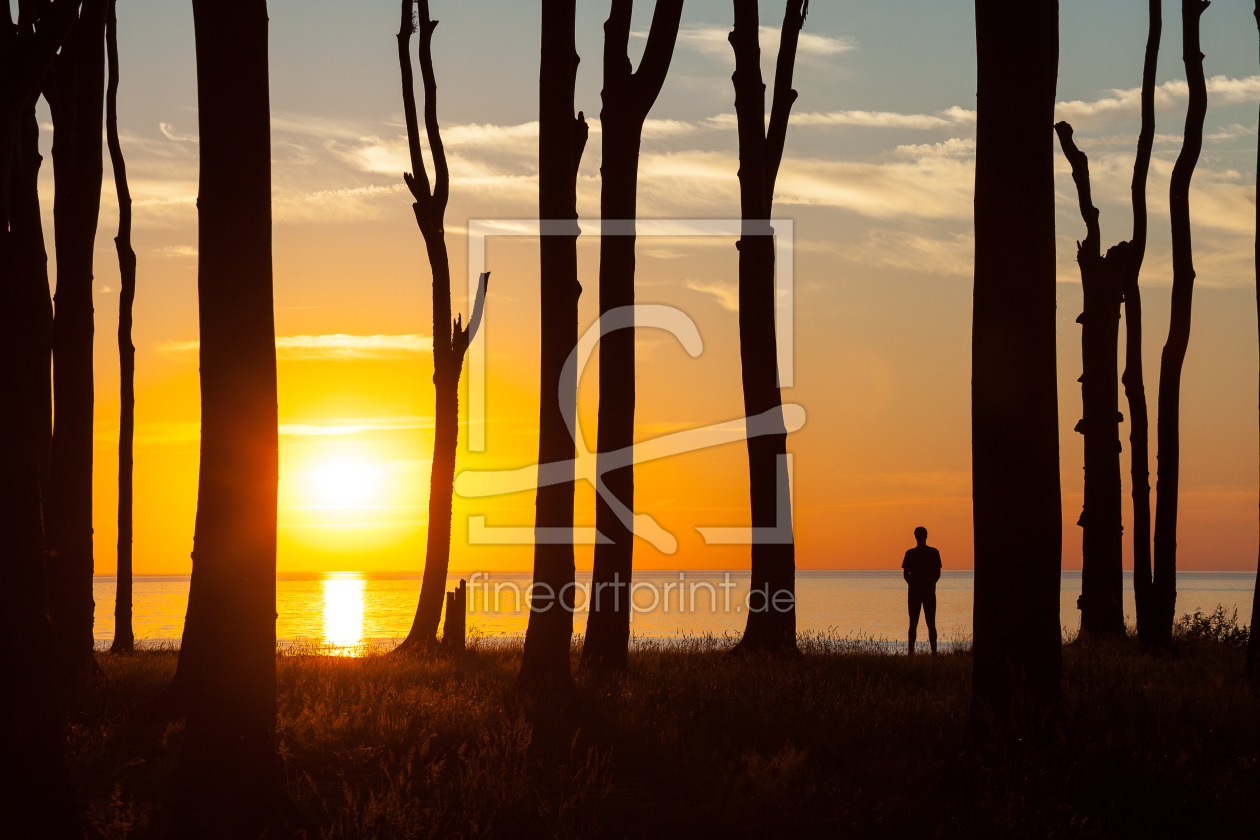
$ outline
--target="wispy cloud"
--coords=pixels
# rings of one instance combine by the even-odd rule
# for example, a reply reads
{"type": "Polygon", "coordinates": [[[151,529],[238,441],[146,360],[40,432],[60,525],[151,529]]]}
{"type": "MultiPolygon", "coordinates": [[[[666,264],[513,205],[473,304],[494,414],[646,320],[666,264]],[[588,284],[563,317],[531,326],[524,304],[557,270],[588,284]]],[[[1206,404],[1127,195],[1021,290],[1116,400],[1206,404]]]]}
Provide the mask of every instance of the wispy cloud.
{"type": "Polygon", "coordinates": [[[852,110],[821,113],[815,112],[795,114],[790,118],[793,125],[812,126],[847,125],[869,127],[920,129],[950,129],[962,124],[975,123],[977,112],[954,106],[935,115],[923,114],[905,114],[893,112],[852,110]]]}
{"type": "Polygon", "coordinates": [[[718,281],[705,281],[688,278],[685,282],[687,287],[693,290],[714,296],[719,304],[725,309],[733,312],[738,310],[738,289],[735,284],[718,281]]]}
{"type": "MultiPolygon", "coordinates": [[[[734,56],[727,38],[732,29],[728,26],[691,25],[680,28],[677,41],[684,46],[699,52],[726,57],[734,56]]],[[[856,49],[858,45],[856,39],[847,36],[833,37],[805,32],[799,34],[797,50],[799,55],[824,57],[836,55],[856,49]]],[[[763,53],[777,54],[781,30],[773,26],[761,26],[759,32],[763,53]]],[[[647,32],[634,32],[637,37],[646,37],[647,32]]]]}
{"type": "MultiPolygon", "coordinates": [[[[394,359],[432,352],[432,338],[415,334],[362,336],[342,334],[306,335],[280,336],[276,338],[277,358],[291,360],[343,360],[394,359]]],[[[164,352],[190,352],[199,350],[199,341],[166,342],[157,348],[164,352]]]]}
{"type": "MultiPolygon", "coordinates": [[[[1057,103],[1055,110],[1055,119],[1071,122],[1112,115],[1131,115],[1140,113],[1140,87],[1125,89],[1112,89],[1110,95],[1088,102],[1079,100],[1057,103]]],[[[1260,75],[1243,78],[1230,78],[1223,75],[1217,75],[1207,80],[1208,101],[1209,107],[1254,101],[1260,98],[1260,75]]],[[[1187,99],[1189,92],[1188,83],[1184,80],[1170,80],[1155,88],[1155,101],[1157,109],[1172,107],[1187,99]]]]}

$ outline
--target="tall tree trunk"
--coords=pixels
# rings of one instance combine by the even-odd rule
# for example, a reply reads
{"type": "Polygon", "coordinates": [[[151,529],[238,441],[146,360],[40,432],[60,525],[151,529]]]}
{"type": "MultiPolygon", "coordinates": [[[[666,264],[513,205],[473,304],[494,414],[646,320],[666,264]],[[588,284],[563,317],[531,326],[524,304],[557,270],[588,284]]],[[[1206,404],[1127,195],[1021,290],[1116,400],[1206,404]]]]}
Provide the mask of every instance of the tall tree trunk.
{"type": "Polygon", "coordinates": [[[51,315],[38,191],[39,154],[35,102],[46,68],[74,20],[79,4],[61,0],[50,4],[20,3],[18,26],[14,26],[8,6],[0,33],[0,298],[0,395],[0,549],[0,633],[7,642],[0,651],[0,669],[7,677],[0,699],[0,802],[6,835],[18,838],[82,838],[84,834],[65,762],[62,728],[54,687],[55,646],[49,612],[40,485],[49,443],[51,315]]]}
{"type": "Polygon", "coordinates": [[[410,632],[397,651],[406,652],[434,645],[443,604],[450,552],[453,483],[458,436],[458,389],[465,354],[476,327],[484,301],[488,273],[482,275],[472,316],[466,328],[458,317],[452,324],[449,259],[444,236],[444,214],[449,194],[449,175],[436,114],[436,86],[431,47],[432,35],[438,22],[430,19],[428,0],[419,0],[419,58],[425,95],[425,128],[434,162],[435,183],[431,191],[421,152],[409,43],[416,26],[412,16],[413,0],[402,0],[400,29],[397,38],[404,106],[413,175],[404,172],[404,179],[415,200],[413,210],[426,246],[432,277],[432,301],[435,404],[435,434],[431,473],[425,570],[417,609],[410,632]]]}
{"type": "Polygon", "coordinates": [[[1058,58],[1058,0],[1033,0],[1018,4],[995,0],[976,0],[978,118],[975,201],[975,258],[972,361],[973,516],[974,520],[973,722],[981,733],[991,724],[1001,730],[1012,724],[1017,693],[1040,705],[1057,698],[1061,673],[1059,602],[1062,527],[1057,427],[1055,242],[1052,126],[1058,58]]]}
{"type": "Polygon", "coordinates": [[[1130,430],[1131,489],[1133,504],[1133,575],[1138,636],[1143,644],[1152,644],[1151,559],[1151,516],[1149,470],[1149,423],[1144,381],[1142,353],[1142,317],[1139,278],[1147,241],[1146,185],[1155,132],[1154,93],[1158,54],[1162,28],[1162,0],[1149,0],[1149,29],[1144,61],[1141,97],[1141,124],[1131,189],[1133,216],[1132,247],[1124,278],[1124,313],[1126,328],[1126,361],[1122,378],[1129,407],[1130,430]]]}
{"type": "MultiPolygon", "coordinates": [[[[633,0],[614,0],[605,28],[603,107],[600,115],[602,138],[601,187],[602,236],[600,242],[599,297],[601,319],[618,308],[634,306],[638,158],[644,122],[665,81],[678,32],[683,0],[658,0],[640,68],[634,73],[628,54],[633,0]]],[[[597,471],[606,490],[616,498],[625,513],[625,519],[598,493],[596,497],[596,530],[609,541],[595,544],[591,604],[581,661],[593,667],[625,667],[630,629],[629,589],[633,566],[634,464],[608,470],[611,453],[632,451],[636,394],[635,335],[632,313],[627,328],[602,335],[599,351],[599,399],[597,471]]]]}
{"type": "Polygon", "coordinates": [[[119,77],[116,26],[116,0],[108,0],[106,31],[108,62],[107,113],[106,122],[107,138],[119,207],[118,233],[115,239],[121,282],[117,339],[120,359],[120,427],[119,438],[117,575],[115,617],[115,635],[111,650],[114,654],[131,652],[134,646],[132,619],[132,570],[134,391],[135,350],[132,340],[132,307],[135,295],[136,256],[131,244],[132,209],[124,161],[117,130],[117,92],[119,77]]]}
{"type": "Polygon", "coordinates": [[[1131,244],[1123,241],[1101,255],[1099,213],[1092,203],[1087,156],[1074,145],[1071,125],[1062,121],[1055,126],[1077,188],[1081,213],[1087,228],[1086,240],[1078,243],[1077,257],[1081,273],[1084,303],[1078,322],[1082,324],[1082,418],[1075,430],[1084,435],[1084,507],[1078,523],[1083,529],[1082,593],[1078,601],[1083,635],[1124,635],[1123,602],[1122,488],[1120,458],[1117,364],[1118,331],[1123,280],[1131,244]]]}
{"type": "Polygon", "coordinates": [[[52,151],[55,183],[54,218],[57,273],[53,335],[54,425],[45,518],[48,539],[51,617],[56,631],[59,668],[64,678],[77,679],[96,670],[93,652],[93,542],[92,493],[94,402],[93,363],[93,256],[99,213],[103,168],[102,132],[105,79],[105,0],[84,0],[80,16],[46,77],[45,95],[52,112],[54,135],[52,151]]]}
{"type": "Polygon", "coordinates": [[[787,0],[777,60],[769,129],[765,125],[765,89],[760,70],[759,26],[757,0],[734,0],[735,25],[728,38],[735,52],[736,68],[733,76],[739,140],[739,175],[743,232],[739,241],[739,335],[745,416],[752,417],[771,411],[779,414],[776,433],[747,438],[752,528],[777,531],[788,536],[761,537],[754,529],[751,563],[751,590],[745,631],[736,652],[796,653],[795,565],[791,522],[778,521],[790,488],[786,457],[786,436],[778,378],[774,278],[775,250],[770,220],[775,182],[783,151],[790,109],[798,94],[791,87],[797,41],[809,7],[807,1],[787,0]]]}
{"type": "MultiPolygon", "coordinates": [[[[1250,624],[1251,630],[1247,652],[1247,671],[1254,676],[1260,673],[1260,641],[1257,630],[1257,618],[1260,614],[1260,559],[1258,559],[1257,580],[1253,593],[1252,615],[1250,624]]],[[[1256,220],[1255,263],[1257,283],[1257,307],[1258,323],[1260,323],[1260,202],[1258,202],[1256,220]]],[[[1257,194],[1260,195],[1260,149],[1257,151],[1257,194]]],[[[1259,29],[1260,27],[1260,0],[1256,0],[1254,14],[1259,29]]]]}
{"type": "Polygon", "coordinates": [[[573,110],[578,57],[575,44],[575,0],[542,0],[539,142],[539,214],[543,227],[540,241],[541,337],[539,469],[564,470],[569,479],[537,488],[536,503],[536,535],[532,599],[518,684],[524,689],[565,687],[571,683],[569,651],[572,636],[575,571],[572,539],[575,445],[564,416],[576,410],[576,366],[566,376],[563,365],[577,344],[579,283],[577,277],[577,244],[576,176],[588,131],[582,111],[574,119],[573,110]],[[555,536],[567,532],[568,539],[555,536]]]}
{"type": "Polygon", "coordinates": [[[1201,151],[1207,98],[1200,41],[1200,17],[1209,4],[1206,0],[1182,0],[1183,54],[1189,89],[1189,100],[1182,148],[1173,170],[1170,185],[1170,208],[1173,256],[1173,281],[1169,334],[1161,358],[1158,400],[1157,440],[1158,444],[1157,495],[1154,537],[1154,573],[1152,587],[1154,610],[1152,637],[1154,645],[1170,646],[1176,599],[1176,557],[1180,454],[1179,449],[1179,404],[1181,375],[1190,335],[1194,271],[1189,210],[1189,188],[1194,169],[1201,151]]]}
{"type": "Polygon", "coordinates": [[[277,471],[277,399],[272,286],[267,14],[265,0],[194,0],[200,143],[198,286],[202,423],[198,498],[188,616],[181,653],[186,713],[185,739],[176,774],[168,833],[178,837],[255,838],[277,826],[275,663],[275,583],[277,471]]]}

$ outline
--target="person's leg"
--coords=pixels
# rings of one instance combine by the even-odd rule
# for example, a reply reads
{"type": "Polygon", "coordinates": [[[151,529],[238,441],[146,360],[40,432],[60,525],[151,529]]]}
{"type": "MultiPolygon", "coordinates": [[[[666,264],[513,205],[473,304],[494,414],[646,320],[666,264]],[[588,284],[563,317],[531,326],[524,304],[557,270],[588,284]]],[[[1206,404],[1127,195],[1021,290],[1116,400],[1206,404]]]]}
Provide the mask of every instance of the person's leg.
{"type": "Polygon", "coordinates": [[[937,632],[935,623],[936,605],[936,595],[934,587],[930,593],[925,593],[923,600],[923,609],[928,631],[931,651],[934,656],[937,651],[937,632]]]}
{"type": "Polygon", "coordinates": [[[909,631],[908,632],[908,655],[913,655],[915,651],[915,647],[917,636],[917,627],[919,620],[919,615],[922,603],[916,592],[912,588],[908,594],[909,631]]]}

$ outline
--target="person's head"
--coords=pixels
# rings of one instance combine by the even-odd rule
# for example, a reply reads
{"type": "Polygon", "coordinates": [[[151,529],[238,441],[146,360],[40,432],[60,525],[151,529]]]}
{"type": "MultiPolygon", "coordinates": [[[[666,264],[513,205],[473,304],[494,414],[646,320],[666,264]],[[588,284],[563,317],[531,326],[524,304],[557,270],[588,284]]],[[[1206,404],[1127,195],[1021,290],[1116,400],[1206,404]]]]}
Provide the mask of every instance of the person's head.
{"type": "Polygon", "coordinates": [[[926,528],[920,526],[915,528],[914,535],[916,542],[920,545],[924,545],[928,534],[926,528]]]}

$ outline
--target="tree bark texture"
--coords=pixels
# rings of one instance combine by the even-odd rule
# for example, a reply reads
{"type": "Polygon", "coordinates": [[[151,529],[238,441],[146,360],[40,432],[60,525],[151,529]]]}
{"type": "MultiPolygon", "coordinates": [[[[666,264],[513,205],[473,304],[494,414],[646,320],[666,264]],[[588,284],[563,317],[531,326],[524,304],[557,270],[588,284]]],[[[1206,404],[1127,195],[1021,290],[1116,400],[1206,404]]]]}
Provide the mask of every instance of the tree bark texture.
{"type": "Polygon", "coordinates": [[[0,652],[0,670],[7,678],[0,696],[0,804],[6,838],[82,838],[84,833],[65,761],[62,727],[55,690],[55,641],[49,614],[42,494],[50,438],[51,394],[49,387],[51,340],[51,308],[37,184],[40,161],[35,103],[46,70],[77,14],[79,3],[61,0],[48,4],[21,2],[16,26],[8,6],[0,37],[0,295],[5,303],[0,308],[0,406],[0,571],[6,584],[0,588],[0,633],[6,642],[0,652]]]}
{"type": "Polygon", "coordinates": [[[1180,455],[1179,446],[1179,407],[1181,375],[1190,335],[1194,271],[1189,206],[1190,183],[1202,146],[1207,97],[1200,40],[1200,17],[1209,4],[1206,0],[1182,0],[1183,56],[1189,90],[1189,100],[1182,149],[1174,166],[1170,184],[1170,210],[1173,258],[1173,282],[1169,334],[1162,353],[1159,384],[1157,433],[1158,455],[1152,598],[1154,602],[1153,644],[1170,647],[1176,601],[1176,558],[1180,455]]]}
{"type": "MultiPolygon", "coordinates": [[[[665,81],[678,32],[683,0],[658,0],[639,71],[634,72],[628,54],[633,0],[614,0],[605,30],[603,107],[600,114],[602,137],[601,190],[602,237],[600,241],[599,296],[601,318],[616,308],[634,306],[635,261],[638,159],[644,122],[665,81]],[[623,223],[629,230],[610,229],[611,223],[623,223]]],[[[595,544],[592,580],[592,600],[582,654],[583,665],[618,668],[625,667],[630,630],[629,591],[633,570],[633,539],[634,465],[606,470],[611,453],[632,451],[636,392],[635,328],[631,326],[602,336],[599,348],[599,396],[597,470],[604,485],[628,514],[624,520],[600,494],[596,495],[596,530],[609,541],[595,544]]]]}
{"type": "Polygon", "coordinates": [[[275,584],[277,469],[277,399],[272,285],[267,13],[265,0],[194,0],[200,142],[198,283],[202,422],[199,483],[188,613],[180,656],[186,724],[167,833],[182,838],[256,838],[277,828],[275,657],[275,584]]]}
{"type": "Polygon", "coordinates": [[[578,57],[575,44],[575,0],[542,0],[539,141],[539,215],[544,229],[540,240],[541,330],[539,465],[567,464],[568,480],[537,488],[536,525],[536,535],[534,562],[533,594],[518,685],[527,690],[564,688],[571,684],[569,654],[572,634],[575,570],[572,540],[575,444],[565,420],[565,411],[576,411],[576,366],[566,376],[564,364],[577,343],[579,283],[577,276],[577,243],[576,176],[588,131],[582,112],[573,112],[578,57]],[[568,531],[568,540],[555,540],[551,535],[568,531]]]}
{"type": "Polygon", "coordinates": [[[117,91],[119,80],[117,38],[116,0],[108,0],[106,31],[108,66],[106,132],[119,208],[119,225],[115,243],[119,264],[121,281],[117,338],[120,360],[120,430],[119,435],[117,576],[115,614],[115,636],[110,652],[127,653],[134,649],[132,616],[133,475],[135,350],[132,340],[132,309],[135,293],[137,259],[131,244],[132,209],[124,159],[117,130],[117,91]]]}
{"type": "Polygon", "coordinates": [[[975,567],[973,622],[974,643],[973,722],[979,731],[1016,725],[1017,694],[1041,706],[1057,698],[1061,671],[1059,604],[1062,527],[1057,427],[1055,241],[1052,125],[1058,60],[1058,3],[1050,0],[1013,4],[996,0],[976,0],[978,97],[972,367],[973,504],[975,567]]]}
{"type": "Polygon", "coordinates": [[[1081,213],[1087,228],[1086,240],[1078,242],[1077,257],[1082,279],[1084,305],[1077,322],[1082,324],[1082,417],[1075,429],[1084,436],[1084,507],[1078,523],[1083,529],[1082,593],[1078,601],[1082,634],[1096,636],[1125,634],[1123,607],[1123,548],[1120,455],[1117,364],[1118,336],[1123,280],[1132,244],[1123,241],[1101,255],[1099,213],[1092,203],[1087,156],[1074,145],[1071,125],[1062,121],[1055,126],[1077,188],[1081,213]]]}
{"type": "Polygon", "coordinates": [[[728,38],[735,52],[736,68],[733,77],[739,141],[739,176],[743,230],[738,244],[740,354],[745,416],[750,417],[776,411],[780,432],[747,438],[751,516],[753,529],[781,529],[790,535],[775,542],[754,536],[751,554],[751,590],[745,631],[736,652],[796,653],[795,567],[791,523],[779,523],[780,497],[789,491],[786,456],[786,431],[781,414],[782,403],[778,380],[774,277],[775,251],[770,222],[775,182],[783,151],[790,109],[797,96],[792,80],[797,41],[809,5],[801,0],[787,0],[780,41],[769,127],[765,124],[765,89],[760,70],[759,26],[757,0],[734,0],[735,25],[728,38]]]}
{"type": "Polygon", "coordinates": [[[1124,314],[1126,329],[1125,369],[1122,378],[1129,409],[1130,430],[1131,491],[1133,504],[1132,541],[1136,619],[1139,638],[1143,644],[1151,645],[1153,624],[1151,593],[1151,513],[1149,471],[1149,424],[1142,358],[1142,314],[1139,278],[1147,241],[1146,185],[1155,133],[1154,92],[1159,47],[1162,29],[1162,0],[1149,0],[1149,29],[1144,61],[1141,95],[1141,124],[1131,188],[1133,215],[1132,247],[1124,278],[1124,314]]]}
{"type": "Polygon", "coordinates": [[[54,237],[57,260],[53,334],[54,424],[45,517],[49,554],[49,583],[51,615],[56,632],[59,668],[64,678],[77,679],[97,669],[92,653],[94,616],[92,491],[94,403],[93,356],[93,252],[98,222],[103,168],[102,128],[105,85],[105,0],[84,0],[79,17],[45,78],[44,92],[53,117],[54,237]]]}

